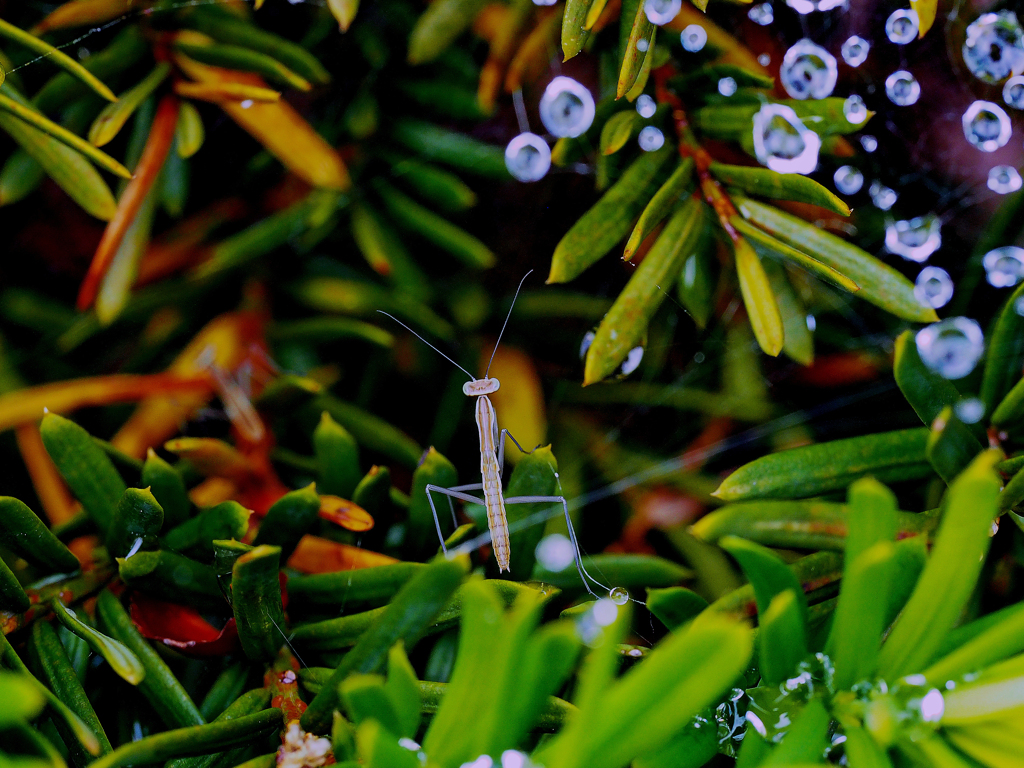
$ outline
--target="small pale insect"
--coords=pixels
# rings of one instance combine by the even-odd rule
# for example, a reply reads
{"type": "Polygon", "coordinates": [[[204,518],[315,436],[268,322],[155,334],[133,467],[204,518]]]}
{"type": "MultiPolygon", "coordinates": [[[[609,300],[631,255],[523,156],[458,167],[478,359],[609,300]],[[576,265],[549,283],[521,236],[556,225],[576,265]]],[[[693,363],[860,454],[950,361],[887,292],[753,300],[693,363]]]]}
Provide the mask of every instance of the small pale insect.
{"type": "MultiPolygon", "coordinates": [[[[499,390],[500,382],[488,375],[497,348],[511,315],[510,307],[483,377],[477,378],[406,325],[388,313],[378,310],[405,328],[469,376],[470,380],[463,385],[463,394],[476,398],[475,417],[478,432],[481,458],[480,466],[482,482],[446,488],[427,484],[426,491],[442,550],[448,553],[432,494],[437,493],[448,498],[450,507],[452,499],[485,506],[489,532],[500,573],[510,570],[510,533],[505,511],[506,504],[543,503],[561,504],[573,549],[576,568],[586,588],[592,595],[591,582],[605,590],[610,590],[591,576],[583,565],[579,547],[569,513],[567,500],[561,496],[521,496],[505,498],[502,489],[502,473],[506,435],[522,452],[527,453],[507,429],[499,429],[494,407],[488,396],[499,390]],[[483,498],[472,495],[468,491],[481,491],[483,498]]],[[[531,270],[521,281],[513,299],[513,306],[520,290],[531,270]]]]}

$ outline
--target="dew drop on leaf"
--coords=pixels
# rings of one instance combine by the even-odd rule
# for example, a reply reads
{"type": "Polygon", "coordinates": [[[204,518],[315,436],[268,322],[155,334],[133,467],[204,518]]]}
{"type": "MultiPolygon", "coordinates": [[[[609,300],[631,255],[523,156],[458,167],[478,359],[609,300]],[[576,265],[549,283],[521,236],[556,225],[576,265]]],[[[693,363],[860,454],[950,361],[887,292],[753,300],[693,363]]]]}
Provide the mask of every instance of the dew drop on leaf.
{"type": "Polygon", "coordinates": [[[631,349],[627,354],[626,358],[620,366],[619,371],[619,376],[627,376],[635,371],[639,366],[642,361],[644,354],[644,346],[638,346],[631,349]]]}
{"type": "Polygon", "coordinates": [[[862,37],[854,35],[847,39],[843,44],[841,48],[841,54],[844,61],[850,66],[855,68],[858,67],[866,61],[870,48],[870,43],[862,37]]]}
{"type": "Polygon", "coordinates": [[[946,305],[952,298],[954,291],[954,285],[952,279],[944,269],[933,266],[928,266],[923,269],[916,278],[914,290],[915,297],[922,305],[936,309],[946,305]]]}
{"type": "Polygon", "coordinates": [[[1010,138],[1012,130],[1010,119],[1006,112],[999,106],[991,102],[979,100],[973,103],[965,112],[962,118],[962,123],[965,136],[972,145],[985,152],[992,152],[1006,145],[1010,138]]]}
{"type": "Polygon", "coordinates": [[[836,188],[840,193],[850,195],[857,193],[862,189],[864,180],[863,174],[855,167],[848,165],[844,165],[837,169],[833,177],[836,188]]]}
{"type": "Polygon", "coordinates": [[[991,250],[985,254],[982,261],[988,283],[994,287],[1000,288],[1016,286],[1024,277],[1024,249],[1016,246],[1005,246],[991,250]]]}
{"type": "Polygon", "coordinates": [[[680,36],[680,40],[684,49],[689,52],[697,52],[703,49],[707,41],[707,32],[700,24],[690,24],[681,31],[680,36]]]}
{"type": "Polygon", "coordinates": [[[978,79],[990,84],[995,84],[1013,75],[1024,73],[1024,32],[1014,12],[1004,10],[993,13],[985,13],[968,26],[962,52],[966,66],[978,79]]]}
{"type": "Polygon", "coordinates": [[[809,39],[805,38],[800,40],[787,50],[780,69],[779,77],[787,93],[794,99],[822,99],[828,97],[834,90],[838,74],[837,60],[823,48],[814,43],[809,39]]]}
{"type": "Polygon", "coordinates": [[[657,106],[655,101],[649,94],[642,94],[637,98],[636,105],[636,110],[639,115],[644,118],[651,118],[655,114],[657,106]]]}
{"type": "Polygon", "coordinates": [[[863,148],[867,153],[871,153],[875,152],[878,146],[877,140],[874,136],[868,135],[863,135],[860,140],[860,142],[863,148]]]}
{"type": "Polygon", "coordinates": [[[609,599],[617,606],[625,605],[629,599],[629,595],[627,590],[621,587],[615,587],[609,591],[609,599]]]}
{"type": "Polygon", "coordinates": [[[908,106],[917,102],[921,93],[920,85],[911,73],[905,70],[899,70],[889,75],[885,82],[886,94],[891,101],[898,106],[908,106]]]}
{"type": "Polygon", "coordinates": [[[911,219],[891,222],[886,226],[885,243],[887,250],[910,261],[924,262],[941,246],[941,221],[933,213],[911,219]]]}
{"type": "Polygon", "coordinates": [[[1011,166],[1005,165],[999,165],[991,168],[988,175],[987,184],[989,189],[999,194],[1007,194],[1019,190],[1022,185],[1022,179],[1020,174],[1016,169],[1011,166]]]}
{"type": "Polygon", "coordinates": [[[1019,75],[1010,78],[1004,85],[1002,91],[1002,96],[1004,101],[1009,107],[1019,110],[1024,110],[1024,76],[1019,75]]]}
{"type": "Polygon", "coordinates": [[[574,549],[570,540],[564,535],[556,533],[545,536],[538,544],[535,551],[537,562],[546,570],[556,573],[565,570],[574,560],[574,549]]]}
{"type": "Polygon", "coordinates": [[[848,97],[844,102],[843,109],[845,117],[851,124],[856,125],[860,124],[867,120],[868,116],[868,110],[866,105],[862,98],[855,94],[848,97]]]}
{"type": "Polygon", "coordinates": [[[511,140],[505,149],[505,164],[511,175],[518,180],[524,182],[531,182],[536,181],[544,177],[550,168],[551,162],[551,154],[547,143],[539,136],[529,132],[518,135],[511,140]]]}
{"type": "Polygon", "coordinates": [[[895,191],[875,180],[869,187],[869,194],[874,205],[881,210],[886,211],[890,209],[894,205],[898,198],[895,191]]]}
{"type": "Polygon", "coordinates": [[[773,9],[770,3],[762,3],[752,7],[748,12],[748,18],[755,23],[761,26],[769,26],[774,20],[774,14],[773,9]]]}
{"type": "Polygon", "coordinates": [[[826,11],[846,6],[847,0],[786,0],[787,5],[799,13],[805,15],[815,11],[826,11]]]}
{"type": "Polygon", "coordinates": [[[980,399],[976,397],[968,397],[962,399],[955,404],[954,411],[957,417],[966,424],[972,424],[980,422],[985,412],[984,402],[980,399]]]}
{"type": "Polygon", "coordinates": [[[756,156],[759,162],[770,169],[782,173],[809,173],[816,170],[821,141],[817,134],[805,127],[792,108],[779,104],[764,104],[753,117],[753,142],[756,156]]]}
{"type": "Polygon", "coordinates": [[[730,77],[722,77],[718,83],[718,90],[721,95],[726,97],[730,97],[735,94],[738,86],[734,78],[730,77]]]}
{"type": "Polygon", "coordinates": [[[638,143],[641,149],[646,152],[655,151],[659,149],[665,144],[665,138],[663,132],[658,128],[654,126],[646,126],[639,132],[638,139],[638,143]]]}
{"type": "Polygon", "coordinates": [[[653,24],[659,26],[663,25],[673,20],[679,12],[682,4],[682,0],[646,0],[644,4],[644,10],[648,20],[653,24]]]}
{"type": "Polygon", "coordinates": [[[595,103],[590,91],[577,81],[565,76],[557,76],[548,85],[539,103],[539,112],[541,120],[547,130],[553,135],[560,138],[574,138],[587,131],[593,122],[595,114],[595,103]]]}
{"type": "Polygon", "coordinates": [[[927,367],[947,379],[959,379],[969,374],[975,367],[983,352],[984,346],[984,337],[980,326],[974,320],[964,317],[952,317],[930,325],[920,330],[915,337],[916,344],[920,357],[927,367]]]}
{"type": "Polygon", "coordinates": [[[892,42],[899,45],[905,45],[916,39],[918,35],[918,17],[916,12],[908,9],[898,9],[889,16],[885,25],[886,36],[892,42]]]}

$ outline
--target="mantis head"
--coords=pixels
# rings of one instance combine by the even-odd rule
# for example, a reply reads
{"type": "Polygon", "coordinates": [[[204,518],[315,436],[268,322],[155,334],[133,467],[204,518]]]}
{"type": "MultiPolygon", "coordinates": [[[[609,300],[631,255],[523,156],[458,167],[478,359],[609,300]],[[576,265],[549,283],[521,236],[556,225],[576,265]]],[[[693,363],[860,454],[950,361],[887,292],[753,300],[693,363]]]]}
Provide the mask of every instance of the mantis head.
{"type": "Polygon", "coordinates": [[[463,389],[464,394],[471,397],[487,395],[496,392],[500,386],[500,382],[495,378],[483,378],[481,379],[475,379],[464,384],[463,389]]]}

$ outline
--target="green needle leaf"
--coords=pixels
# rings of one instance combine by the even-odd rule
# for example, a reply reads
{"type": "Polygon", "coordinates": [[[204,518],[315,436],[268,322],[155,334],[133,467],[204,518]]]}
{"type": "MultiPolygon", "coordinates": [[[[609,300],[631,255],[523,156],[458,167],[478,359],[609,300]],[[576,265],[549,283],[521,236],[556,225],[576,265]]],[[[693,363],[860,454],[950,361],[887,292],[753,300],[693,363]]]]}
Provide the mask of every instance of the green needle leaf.
{"type": "Polygon", "coordinates": [[[57,597],[50,600],[50,606],[59,621],[70,631],[87,642],[91,648],[103,657],[117,674],[132,685],[138,685],[145,677],[145,669],[139,659],[122,643],[103,634],[79,620],[57,597]]]}

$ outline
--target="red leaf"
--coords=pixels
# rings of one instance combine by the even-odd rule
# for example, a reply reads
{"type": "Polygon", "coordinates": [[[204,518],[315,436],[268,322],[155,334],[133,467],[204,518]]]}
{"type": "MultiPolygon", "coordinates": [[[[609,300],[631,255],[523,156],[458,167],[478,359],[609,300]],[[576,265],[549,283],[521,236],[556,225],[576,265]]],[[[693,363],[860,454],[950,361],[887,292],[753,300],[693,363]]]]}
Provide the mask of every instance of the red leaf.
{"type": "Polygon", "coordinates": [[[222,629],[218,630],[193,608],[155,599],[134,591],[130,601],[130,615],[136,627],[143,636],[189,654],[199,656],[220,656],[235,650],[238,644],[238,637],[234,618],[229,619],[222,629]]]}

